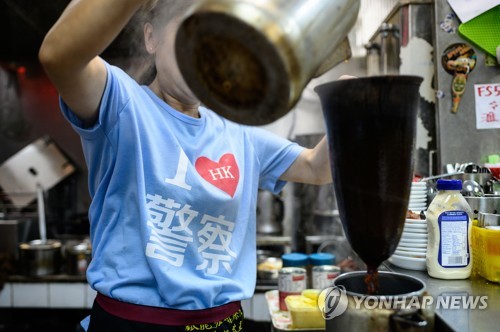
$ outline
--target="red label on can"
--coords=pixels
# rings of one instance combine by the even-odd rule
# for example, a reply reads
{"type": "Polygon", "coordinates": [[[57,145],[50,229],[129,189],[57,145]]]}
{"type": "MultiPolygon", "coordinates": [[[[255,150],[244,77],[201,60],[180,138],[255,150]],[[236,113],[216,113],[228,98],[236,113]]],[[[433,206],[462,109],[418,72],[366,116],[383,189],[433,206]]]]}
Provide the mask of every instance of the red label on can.
{"type": "Polygon", "coordinates": [[[334,279],[340,274],[337,272],[335,273],[328,273],[327,278],[328,279],[334,279]]]}
{"type": "Polygon", "coordinates": [[[301,275],[297,276],[293,276],[292,279],[293,281],[297,281],[304,280],[305,278],[305,276],[301,275]]]}

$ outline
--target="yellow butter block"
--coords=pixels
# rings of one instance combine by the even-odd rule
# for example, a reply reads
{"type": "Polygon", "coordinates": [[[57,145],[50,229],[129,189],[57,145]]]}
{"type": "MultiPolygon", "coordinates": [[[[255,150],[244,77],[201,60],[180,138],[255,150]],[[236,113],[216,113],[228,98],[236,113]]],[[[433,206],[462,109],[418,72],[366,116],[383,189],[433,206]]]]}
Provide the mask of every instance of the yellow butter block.
{"type": "Polygon", "coordinates": [[[316,302],[317,302],[320,292],[320,290],[316,289],[307,289],[303,291],[302,291],[301,295],[305,297],[315,301],[316,302]]]}
{"type": "Polygon", "coordinates": [[[325,321],[319,308],[318,307],[317,301],[309,297],[313,293],[307,293],[308,296],[300,295],[291,295],[286,297],[285,300],[287,307],[291,314],[292,322],[294,328],[325,328],[325,321]]]}

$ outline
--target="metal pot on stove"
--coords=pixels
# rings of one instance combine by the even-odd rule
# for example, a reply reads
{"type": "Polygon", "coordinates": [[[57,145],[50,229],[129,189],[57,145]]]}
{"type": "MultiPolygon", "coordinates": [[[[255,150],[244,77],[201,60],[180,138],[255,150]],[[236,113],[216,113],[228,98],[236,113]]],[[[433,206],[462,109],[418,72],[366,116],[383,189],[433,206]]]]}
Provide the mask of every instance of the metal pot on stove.
{"type": "Polygon", "coordinates": [[[92,249],[90,244],[88,241],[84,241],[74,244],[70,244],[66,246],[66,268],[68,274],[73,275],[85,276],[87,268],[90,263],[92,256],[92,249]]]}
{"type": "Polygon", "coordinates": [[[21,274],[28,276],[41,276],[58,274],[60,272],[62,257],[61,246],[61,242],[57,240],[34,240],[29,242],[20,244],[19,246],[21,274]]]}

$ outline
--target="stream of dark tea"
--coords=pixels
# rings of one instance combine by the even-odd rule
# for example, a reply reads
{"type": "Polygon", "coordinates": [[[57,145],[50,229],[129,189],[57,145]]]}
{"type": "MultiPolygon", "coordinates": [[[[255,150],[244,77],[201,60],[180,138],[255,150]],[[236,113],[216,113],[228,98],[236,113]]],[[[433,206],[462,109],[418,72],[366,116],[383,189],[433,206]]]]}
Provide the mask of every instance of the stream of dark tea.
{"type": "Polygon", "coordinates": [[[367,272],[364,279],[364,282],[366,286],[366,292],[368,295],[372,295],[377,294],[379,286],[378,277],[378,267],[373,268],[367,267],[367,272]]]}
{"type": "Polygon", "coordinates": [[[413,171],[413,155],[416,127],[416,119],[419,98],[418,89],[422,79],[418,77],[406,76],[379,76],[337,81],[318,86],[315,90],[320,96],[326,124],[334,187],[341,219],[346,236],[352,248],[367,265],[367,274],[365,278],[368,294],[376,294],[378,286],[377,270],[381,263],[390,257],[395,251],[403,230],[413,171]]]}

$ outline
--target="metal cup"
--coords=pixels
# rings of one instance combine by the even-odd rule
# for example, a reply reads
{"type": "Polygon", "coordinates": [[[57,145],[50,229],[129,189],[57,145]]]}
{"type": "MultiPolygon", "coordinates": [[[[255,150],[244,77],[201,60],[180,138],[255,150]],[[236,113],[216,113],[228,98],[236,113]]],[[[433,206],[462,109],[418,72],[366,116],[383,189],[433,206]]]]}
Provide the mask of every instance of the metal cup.
{"type": "Polygon", "coordinates": [[[238,0],[200,0],[179,27],[176,38],[176,57],[181,72],[188,85],[202,103],[232,121],[253,125],[267,124],[286,114],[298,101],[305,87],[311,79],[325,72],[351,55],[346,36],[356,21],[360,4],[360,0],[238,0]]]}

